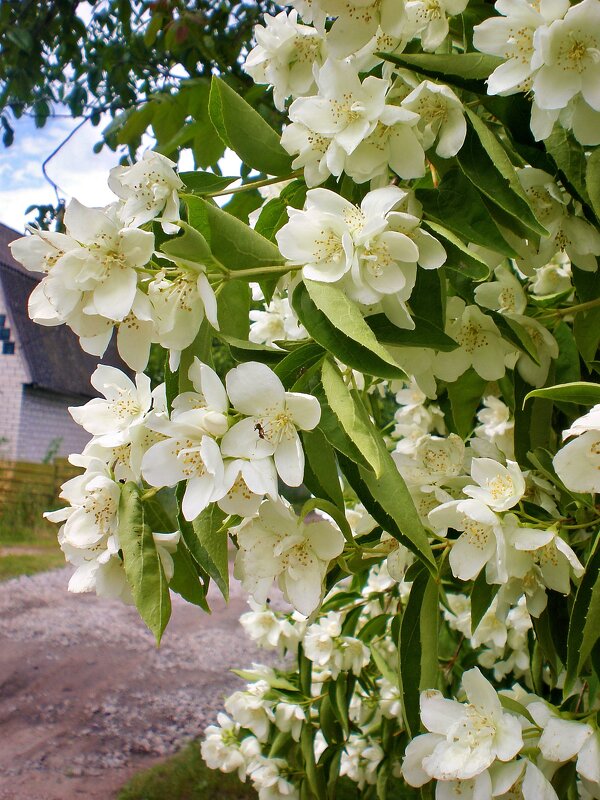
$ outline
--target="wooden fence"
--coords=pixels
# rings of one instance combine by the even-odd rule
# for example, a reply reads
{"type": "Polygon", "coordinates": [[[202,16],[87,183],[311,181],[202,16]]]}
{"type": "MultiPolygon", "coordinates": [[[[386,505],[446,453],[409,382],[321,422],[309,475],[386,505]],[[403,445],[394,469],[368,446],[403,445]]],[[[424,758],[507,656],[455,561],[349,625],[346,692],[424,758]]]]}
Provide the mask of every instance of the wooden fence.
{"type": "Polygon", "coordinates": [[[80,473],[80,469],[72,465],[65,459],[55,459],[51,464],[10,461],[0,461],[0,507],[18,504],[36,506],[45,505],[49,508],[57,503],[62,483],[80,473]]]}

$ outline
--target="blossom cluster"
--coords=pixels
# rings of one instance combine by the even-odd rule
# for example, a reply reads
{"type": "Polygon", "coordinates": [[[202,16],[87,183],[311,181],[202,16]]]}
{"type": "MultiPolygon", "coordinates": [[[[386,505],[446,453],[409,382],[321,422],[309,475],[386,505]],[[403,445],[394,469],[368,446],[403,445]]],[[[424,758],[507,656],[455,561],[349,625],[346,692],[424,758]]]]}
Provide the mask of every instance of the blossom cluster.
{"type": "Polygon", "coordinates": [[[12,254],[26,269],[45,274],[29,298],[29,315],[38,324],[49,326],[66,324],[78,335],[83,350],[96,356],[104,355],[115,330],[119,355],[131,369],[141,372],[147,367],[151,343],[157,343],[172,352],[172,364],[176,366],[180,352],[194,341],[204,316],[218,329],[215,294],[206,276],[206,265],[201,262],[171,263],[167,254],[155,252],[155,234],[147,227],[150,220],[159,219],[165,233],[178,233],[180,216],[178,192],[184,184],[174,170],[175,163],[158,153],[147,150],[142,159],[130,167],[116,167],[110,171],[109,186],[119,199],[104,208],[88,208],[74,199],[68,204],[64,216],[65,234],[45,231],[29,226],[30,234],[11,243],[12,254]]]}
{"type": "Polygon", "coordinates": [[[501,16],[490,17],[474,28],[473,45],[482,52],[502,57],[505,61],[493,71],[488,81],[489,94],[506,96],[518,92],[531,92],[533,97],[531,117],[531,129],[537,141],[549,138],[557,119],[566,129],[571,129],[577,140],[586,145],[600,145],[600,65],[597,54],[600,48],[600,3],[596,0],[584,0],[573,5],[568,2],[546,3],[514,2],[510,0],[497,0],[495,7],[501,16]]]}
{"type": "MultiPolygon", "coordinates": [[[[250,779],[260,798],[300,797],[297,779],[302,729],[310,729],[315,761],[323,764],[340,745],[331,723],[315,732],[314,724],[323,724],[324,703],[333,702],[330,686],[348,686],[347,711],[351,729],[343,738],[339,775],[363,792],[377,783],[379,770],[386,757],[396,779],[416,788],[436,779],[436,798],[522,797],[526,800],[557,800],[552,780],[562,766],[574,762],[583,797],[597,797],[600,790],[600,734],[588,715],[566,714],[531,691],[531,674],[521,670],[520,677],[528,688],[516,683],[498,692],[477,667],[464,672],[456,699],[447,699],[438,690],[424,690],[420,697],[420,718],[426,732],[403,744],[384,750],[384,740],[401,742],[404,729],[401,691],[398,687],[393,644],[370,630],[384,630],[401,606],[406,592],[380,563],[326,597],[322,611],[314,621],[256,604],[239,619],[247,634],[263,648],[296,654],[298,645],[312,667],[310,687],[299,683],[296,663],[284,671],[260,664],[240,674],[250,682],[225,700],[225,713],[218,714],[217,724],[207,727],[201,751],[209,767],[250,779]]],[[[528,661],[526,637],[513,642],[516,661],[528,661]]],[[[486,640],[483,631],[479,642],[472,643],[477,651],[486,640]]],[[[497,642],[500,638],[498,630],[488,635],[497,642]]],[[[449,631],[457,629],[451,621],[449,631]]],[[[334,707],[335,718],[341,711],[334,707]]]]}
{"type": "Polygon", "coordinates": [[[380,52],[400,53],[412,39],[419,38],[425,50],[435,50],[448,34],[448,15],[460,14],[466,5],[464,0],[437,2],[435,7],[420,0],[411,0],[402,7],[395,3],[295,3],[296,9],[265,17],[265,25],[256,27],[256,45],[246,59],[245,69],[256,82],[272,85],[275,105],[283,111],[289,98],[293,100],[288,110],[290,122],[283,131],[282,146],[295,157],[293,167],[303,169],[308,186],[320,185],[331,175],[339,177],[343,172],[358,183],[386,178],[389,166],[402,178],[417,178],[425,175],[425,152],[435,146],[437,156],[448,158],[458,153],[467,133],[461,101],[449,87],[428,80],[418,81],[410,73],[393,75],[390,69],[384,68],[382,77],[369,75],[361,81],[361,75],[382,63],[380,52]],[[324,27],[327,15],[337,17],[330,31],[324,27]],[[302,16],[307,25],[299,22],[298,11],[302,16]]]}

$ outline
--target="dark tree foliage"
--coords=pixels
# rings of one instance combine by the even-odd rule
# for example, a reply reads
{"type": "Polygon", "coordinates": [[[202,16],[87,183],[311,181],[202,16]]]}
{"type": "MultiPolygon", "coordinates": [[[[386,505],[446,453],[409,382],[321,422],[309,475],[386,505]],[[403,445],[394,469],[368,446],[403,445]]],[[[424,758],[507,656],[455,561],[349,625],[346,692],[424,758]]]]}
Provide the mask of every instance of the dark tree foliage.
{"type": "MultiPolygon", "coordinates": [[[[229,76],[235,88],[245,94],[252,91],[252,83],[242,71],[240,57],[248,47],[253,28],[265,12],[275,13],[277,5],[269,0],[256,2],[228,0],[98,0],[0,0],[0,121],[4,145],[9,146],[14,138],[14,120],[24,115],[34,116],[36,127],[43,127],[49,117],[58,114],[87,119],[98,126],[103,113],[108,112],[116,120],[104,137],[111,148],[124,143],[133,149],[146,128],[151,125],[162,150],[188,116],[199,108],[188,96],[213,73],[229,76]],[[171,105],[182,90],[187,90],[184,104],[174,114],[171,105]],[[146,104],[149,98],[163,98],[162,114],[146,104]],[[145,110],[123,134],[123,127],[135,109],[145,110]]],[[[188,140],[174,142],[174,150],[183,145],[194,146],[192,135],[188,140]]]]}

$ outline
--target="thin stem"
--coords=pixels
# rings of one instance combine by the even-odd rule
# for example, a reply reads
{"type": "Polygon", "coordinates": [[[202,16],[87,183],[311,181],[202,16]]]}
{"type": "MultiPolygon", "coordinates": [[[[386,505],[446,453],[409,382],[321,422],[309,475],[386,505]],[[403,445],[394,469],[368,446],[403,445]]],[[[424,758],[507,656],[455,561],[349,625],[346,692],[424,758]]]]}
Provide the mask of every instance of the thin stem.
{"type": "Polygon", "coordinates": [[[302,172],[298,170],[285,177],[277,177],[248,182],[240,186],[206,193],[204,196],[214,197],[230,195],[269,185],[285,182],[299,176],[302,172]]]}
{"type": "Polygon", "coordinates": [[[233,280],[243,277],[259,277],[266,273],[284,275],[292,271],[296,271],[302,269],[301,265],[296,266],[278,265],[272,265],[274,266],[259,267],[250,269],[236,270],[229,270],[227,277],[228,279],[233,280]]]}
{"type": "Polygon", "coordinates": [[[556,310],[554,313],[560,317],[569,315],[570,314],[575,314],[600,306],[600,298],[589,301],[563,309],[556,310]]]}

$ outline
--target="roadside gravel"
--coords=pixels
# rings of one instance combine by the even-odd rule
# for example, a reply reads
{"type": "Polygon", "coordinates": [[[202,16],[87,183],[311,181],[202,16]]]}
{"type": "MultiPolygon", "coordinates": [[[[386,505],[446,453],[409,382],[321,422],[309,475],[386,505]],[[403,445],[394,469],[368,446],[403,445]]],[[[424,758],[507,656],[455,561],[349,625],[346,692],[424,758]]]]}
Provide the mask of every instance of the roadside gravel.
{"type": "Polygon", "coordinates": [[[199,734],[213,720],[226,695],[241,683],[229,670],[249,665],[254,660],[264,661],[266,654],[255,649],[238,624],[239,615],[247,608],[239,584],[233,581],[231,601],[227,607],[217,591],[211,594],[211,616],[173,596],[173,616],[159,650],[132,607],[86,595],[72,595],[66,591],[70,569],[61,569],[0,583],[0,800],[109,800],[133,773],[153,764],[199,734]]]}

